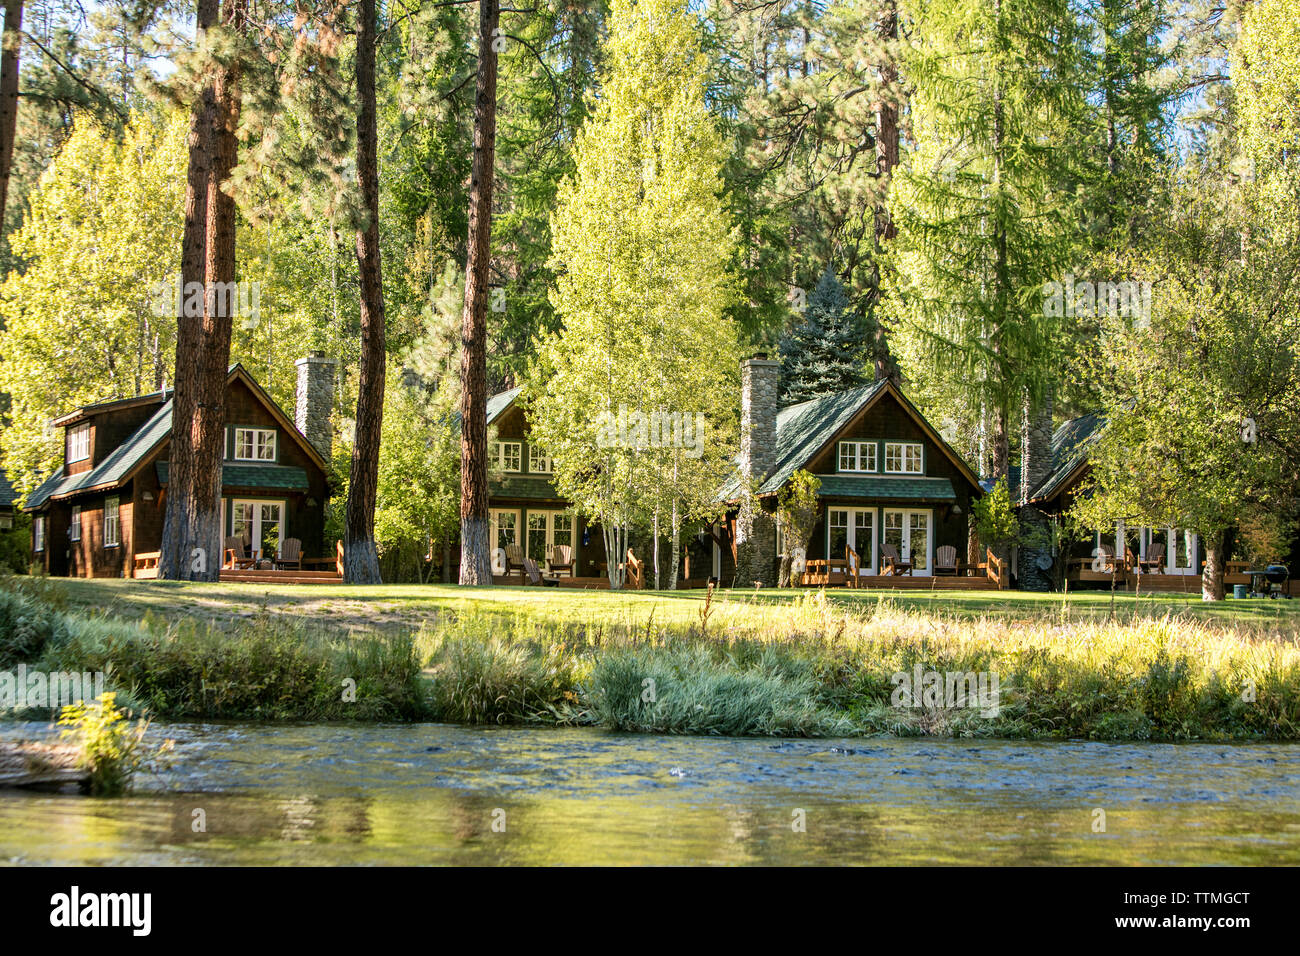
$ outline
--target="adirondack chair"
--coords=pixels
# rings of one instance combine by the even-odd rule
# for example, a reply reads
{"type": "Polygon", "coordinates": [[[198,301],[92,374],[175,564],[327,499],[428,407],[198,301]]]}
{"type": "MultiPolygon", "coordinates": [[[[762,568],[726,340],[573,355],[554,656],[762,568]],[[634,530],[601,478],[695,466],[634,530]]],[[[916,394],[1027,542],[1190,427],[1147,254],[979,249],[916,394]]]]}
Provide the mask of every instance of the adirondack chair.
{"type": "Polygon", "coordinates": [[[237,536],[227,538],[225,544],[223,567],[234,570],[241,570],[255,567],[257,558],[248,556],[247,545],[242,537],[237,536]]]}
{"type": "Polygon", "coordinates": [[[532,558],[524,557],[522,565],[524,570],[530,582],[534,585],[552,586],[557,587],[559,586],[558,576],[553,574],[543,574],[539,569],[536,563],[532,558]]]}
{"type": "Polygon", "coordinates": [[[912,563],[902,561],[897,550],[890,544],[881,543],[882,572],[892,576],[904,574],[912,575],[912,563]]]}
{"type": "Polygon", "coordinates": [[[302,564],[302,544],[299,538],[286,538],[281,545],[274,561],[275,570],[284,570],[291,569],[301,570],[302,564]]]}
{"type": "Polygon", "coordinates": [[[524,555],[522,546],[515,544],[509,544],[505,546],[506,557],[505,572],[507,576],[517,571],[522,572],[524,565],[524,555]]]}
{"type": "Polygon", "coordinates": [[[556,545],[552,547],[549,562],[549,570],[554,573],[567,571],[570,577],[574,577],[574,564],[572,556],[572,547],[568,545],[556,545]]]}
{"type": "Polygon", "coordinates": [[[846,583],[848,587],[855,589],[860,586],[861,560],[859,556],[854,549],[846,545],[845,551],[846,565],[846,583]]]}
{"type": "Polygon", "coordinates": [[[957,549],[953,546],[944,545],[936,549],[934,575],[948,575],[957,576],[958,570],[957,549]]]}
{"type": "Polygon", "coordinates": [[[1163,574],[1165,570],[1165,545],[1161,543],[1152,543],[1148,549],[1146,557],[1140,560],[1139,567],[1143,573],[1156,574],[1163,574]]]}
{"type": "Polygon", "coordinates": [[[1114,547],[1103,543],[1098,548],[1102,573],[1114,573],[1116,569],[1116,559],[1114,547]]]}

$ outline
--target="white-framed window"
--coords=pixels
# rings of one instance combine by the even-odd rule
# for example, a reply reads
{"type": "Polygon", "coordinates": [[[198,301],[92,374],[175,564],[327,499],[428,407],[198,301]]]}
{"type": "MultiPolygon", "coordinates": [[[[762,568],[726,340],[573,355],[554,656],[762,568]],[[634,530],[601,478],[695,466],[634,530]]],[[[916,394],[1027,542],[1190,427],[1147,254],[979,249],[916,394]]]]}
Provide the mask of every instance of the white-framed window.
{"type": "Polygon", "coordinates": [[[248,461],[276,461],[276,429],[265,429],[237,427],[235,431],[234,454],[235,460],[248,461]]]}
{"type": "Polygon", "coordinates": [[[496,444],[496,459],[502,471],[509,472],[522,472],[522,446],[521,442],[499,441],[496,444]]]}
{"type": "Polygon", "coordinates": [[[35,516],[33,523],[33,550],[38,553],[44,551],[45,543],[45,518],[42,516],[35,516]]]}
{"type": "Polygon", "coordinates": [[[539,474],[550,474],[552,471],[552,461],[550,456],[534,444],[530,444],[529,449],[529,472],[539,474]]]}
{"type": "Polygon", "coordinates": [[[875,472],[877,468],[877,442],[841,441],[839,445],[839,472],[875,472]]]}
{"type": "Polygon", "coordinates": [[[90,424],[86,422],[75,426],[68,430],[68,440],[67,459],[68,463],[78,462],[90,458],[90,424]]]}
{"type": "Polygon", "coordinates": [[[69,530],[69,539],[74,542],[81,540],[81,517],[82,509],[80,505],[73,505],[71,511],[71,516],[69,530]]]}
{"type": "Polygon", "coordinates": [[[120,546],[120,499],[116,497],[105,498],[103,523],[104,533],[104,548],[110,548],[120,546]]]}
{"type": "Polygon", "coordinates": [[[885,472],[895,474],[923,474],[923,452],[921,443],[909,443],[891,442],[885,444],[885,472]]]}

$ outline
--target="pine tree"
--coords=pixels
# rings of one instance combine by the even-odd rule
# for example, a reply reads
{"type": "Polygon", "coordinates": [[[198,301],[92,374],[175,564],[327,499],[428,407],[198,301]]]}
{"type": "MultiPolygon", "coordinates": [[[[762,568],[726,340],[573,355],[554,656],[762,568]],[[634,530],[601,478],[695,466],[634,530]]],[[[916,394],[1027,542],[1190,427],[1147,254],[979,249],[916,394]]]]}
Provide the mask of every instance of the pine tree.
{"type": "Polygon", "coordinates": [[[868,335],[867,324],[854,310],[847,291],[828,264],[810,297],[803,322],[789,331],[780,341],[782,402],[792,404],[858,387],[869,381],[865,364],[869,341],[875,337],[868,335]]]}

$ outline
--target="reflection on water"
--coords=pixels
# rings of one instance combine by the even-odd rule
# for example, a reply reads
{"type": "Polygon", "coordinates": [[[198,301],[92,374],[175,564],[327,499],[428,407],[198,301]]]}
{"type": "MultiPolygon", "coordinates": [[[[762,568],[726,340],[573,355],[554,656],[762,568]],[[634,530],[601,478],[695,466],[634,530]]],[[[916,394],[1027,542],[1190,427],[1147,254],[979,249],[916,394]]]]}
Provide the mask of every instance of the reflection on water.
{"type": "MultiPolygon", "coordinates": [[[[457,727],[444,725],[174,725],[158,731],[177,740],[177,760],[164,778],[144,781],[146,793],[118,801],[0,791],[0,863],[409,864],[823,864],[1300,863],[1300,747],[1281,745],[1179,745],[920,740],[787,741],[649,737],[580,730],[457,727]],[[1094,808],[1105,809],[1106,832],[1093,833],[1094,808]]],[[[34,736],[44,727],[0,724],[0,737],[34,736]]]]}

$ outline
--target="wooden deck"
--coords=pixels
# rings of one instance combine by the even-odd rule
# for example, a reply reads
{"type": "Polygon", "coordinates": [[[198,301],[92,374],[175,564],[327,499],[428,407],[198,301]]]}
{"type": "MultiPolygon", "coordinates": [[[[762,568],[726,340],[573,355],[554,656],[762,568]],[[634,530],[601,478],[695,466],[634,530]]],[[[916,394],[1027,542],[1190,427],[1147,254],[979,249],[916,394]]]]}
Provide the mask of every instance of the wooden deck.
{"type": "MultiPolygon", "coordinates": [[[[270,567],[252,568],[235,568],[223,566],[219,574],[219,581],[226,582],[281,584],[322,584],[341,583],[343,579],[343,552],[342,543],[338,541],[334,557],[302,558],[300,568],[275,569],[270,567]]],[[[157,579],[160,552],[144,552],[133,555],[133,577],[137,579],[157,579]]],[[[259,562],[264,565],[272,562],[259,562]]]]}
{"type": "MultiPolygon", "coordinates": [[[[858,575],[857,589],[888,589],[905,590],[909,589],[938,590],[998,590],[998,583],[986,576],[920,575],[901,574],[897,575],[858,575]]],[[[828,587],[849,586],[848,574],[842,570],[818,573],[804,573],[796,587],[828,587]]]]}

